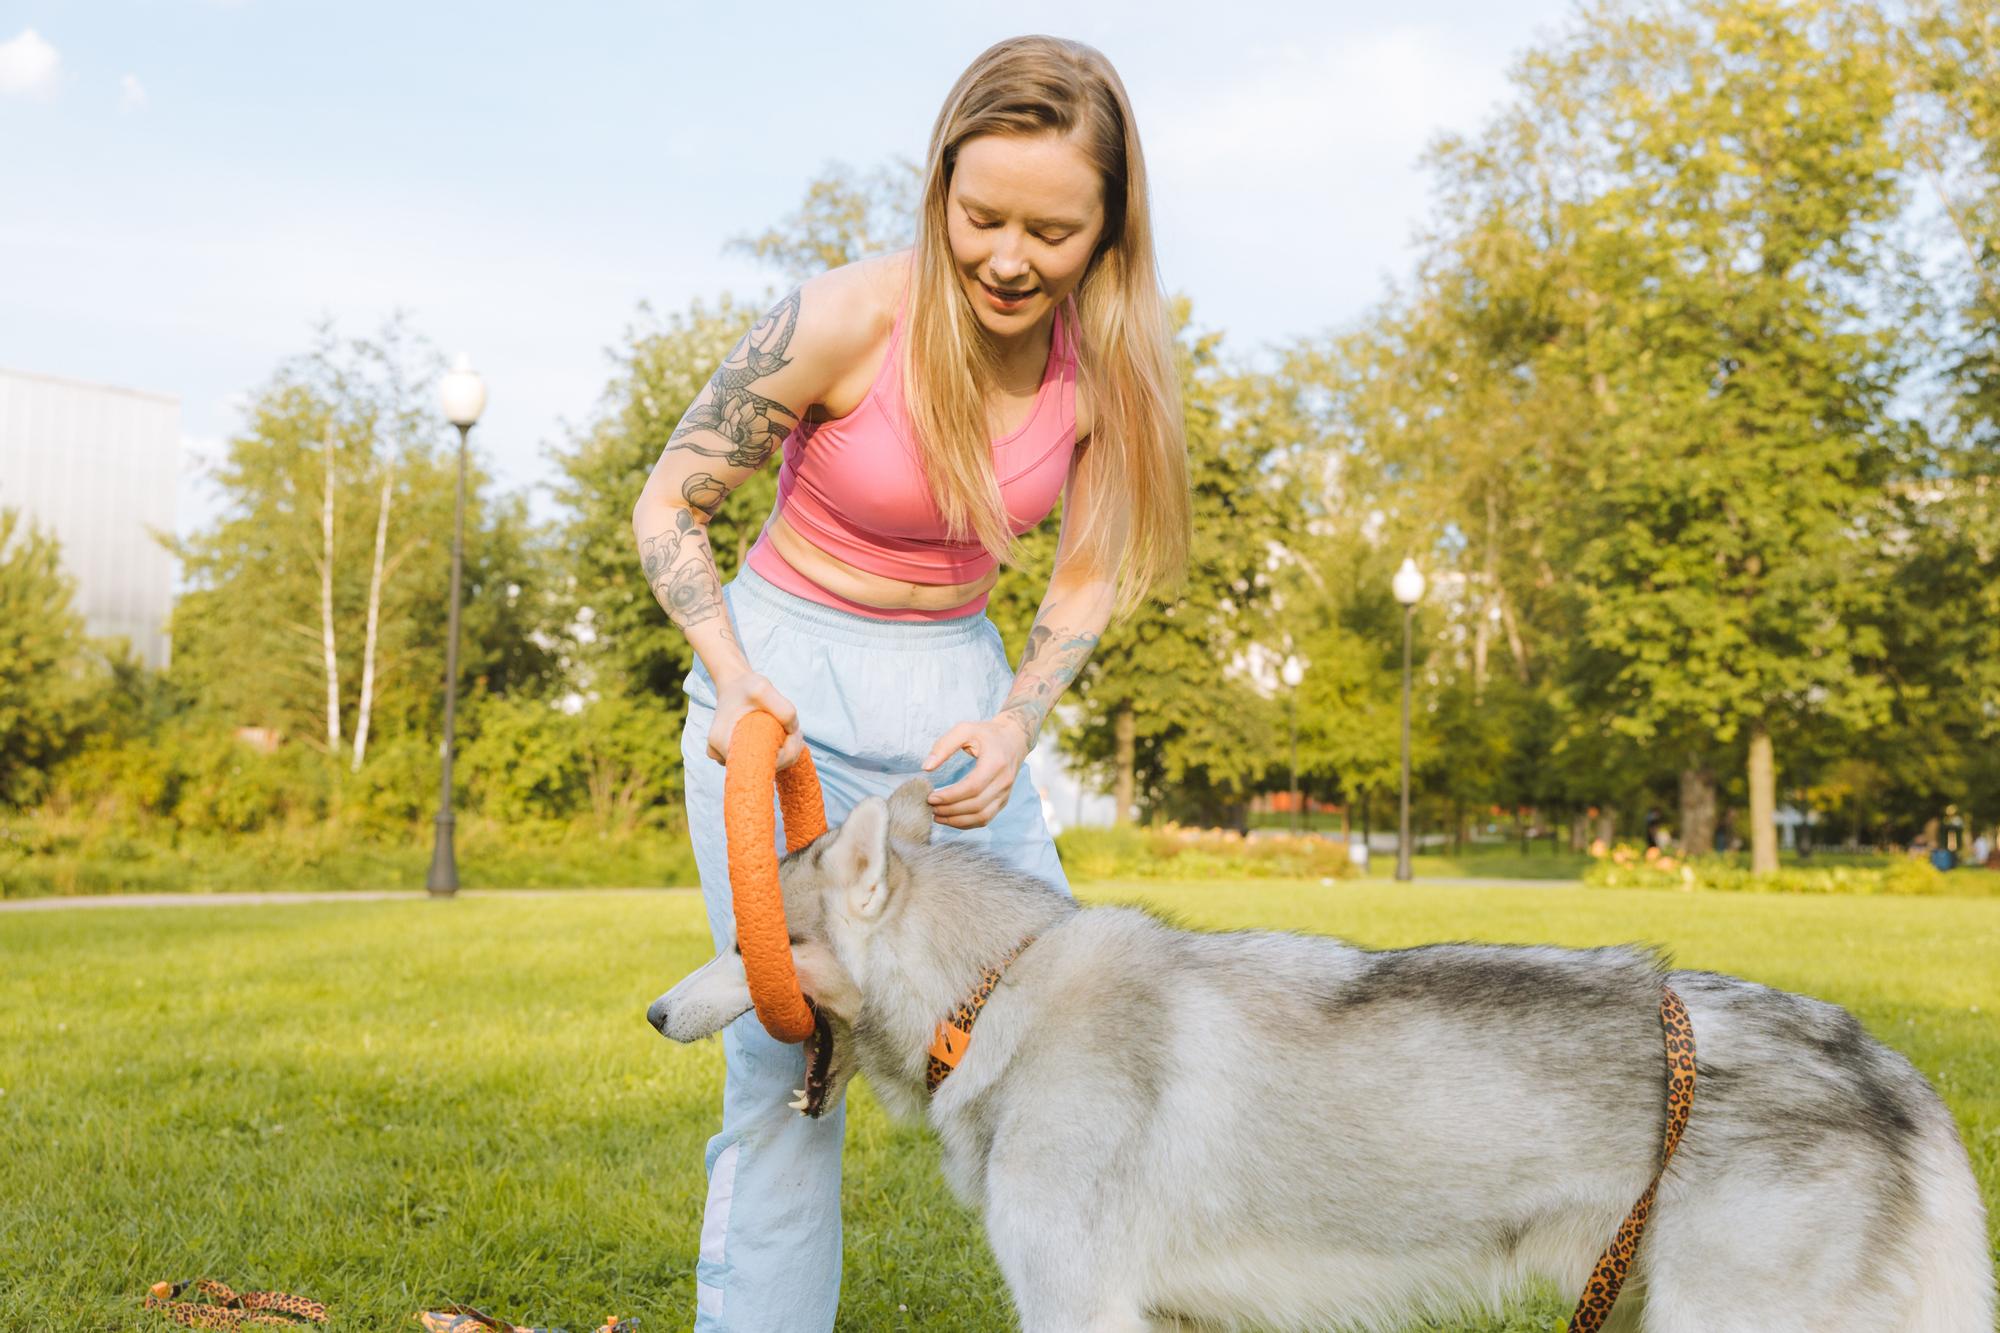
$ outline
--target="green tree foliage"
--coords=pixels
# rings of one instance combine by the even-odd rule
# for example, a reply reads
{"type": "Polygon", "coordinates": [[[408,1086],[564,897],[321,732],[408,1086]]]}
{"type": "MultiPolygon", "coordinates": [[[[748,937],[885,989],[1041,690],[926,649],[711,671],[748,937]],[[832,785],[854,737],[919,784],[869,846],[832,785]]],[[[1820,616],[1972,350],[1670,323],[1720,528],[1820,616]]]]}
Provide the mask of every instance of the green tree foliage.
{"type": "Polygon", "coordinates": [[[1231,409],[1248,395],[1219,362],[1220,334],[1192,332],[1185,299],[1176,302],[1177,348],[1192,494],[1193,538],[1187,577],[1178,588],[1165,589],[1128,618],[1111,624],[1073,690],[1079,725],[1064,734],[1063,747],[1107,777],[1114,793],[1128,793],[1149,811],[1183,819],[1222,820],[1259,786],[1283,737],[1280,715],[1246,670],[1272,587],[1271,569],[1283,558],[1287,519],[1299,509],[1291,473],[1269,467],[1270,443],[1255,427],[1256,416],[1231,409]]]}
{"type": "MultiPolygon", "coordinates": [[[[321,611],[322,504],[327,483],[326,440],[332,438],[335,521],[333,608],[342,745],[351,744],[361,685],[379,503],[385,474],[392,494],[375,672],[372,728],[376,737],[440,730],[456,476],[456,438],[442,438],[433,405],[436,358],[393,325],[379,341],[341,342],[327,331],[311,354],[286,362],[254,397],[214,479],[225,501],[220,519],[175,546],[189,586],[175,607],[173,677],[180,690],[227,725],[265,727],[296,743],[326,751],[326,694],[321,611]]],[[[519,496],[495,497],[474,455],[467,488],[460,695],[545,693],[557,683],[545,559],[519,496]]]]}
{"type": "Polygon", "coordinates": [[[60,569],[58,543],[11,508],[0,508],[0,804],[17,805],[34,802],[44,794],[50,769],[75,749],[93,720],[104,685],[105,665],[85,634],[82,616],[74,607],[74,582],[60,569]]]}
{"type": "Polygon", "coordinates": [[[799,209],[759,236],[733,238],[728,247],[770,264],[795,282],[853,261],[910,246],[915,238],[915,213],[922,173],[914,163],[899,158],[860,175],[841,163],[831,163],[810,183],[799,209]]]}
{"type": "MultiPolygon", "coordinates": [[[[682,684],[695,659],[685,637],[658,606],[640,567],[632,530],[632,506],[680,417],[729,351],[763,311],[726,296],[713,308],[699,301],[684,312],[628,328],[616,372],[590,425],[554,457],[562,475],[555,494],[568,509],[559,540],[572,581],[571,639],[580,687],[600,692],[666,701],[676,719],[683,715],[682,684]]],[[[775,500],[775,466],[735,490],[709,524],[709,538],[720,574],[726,582],[741,565],[775,500]]]]}

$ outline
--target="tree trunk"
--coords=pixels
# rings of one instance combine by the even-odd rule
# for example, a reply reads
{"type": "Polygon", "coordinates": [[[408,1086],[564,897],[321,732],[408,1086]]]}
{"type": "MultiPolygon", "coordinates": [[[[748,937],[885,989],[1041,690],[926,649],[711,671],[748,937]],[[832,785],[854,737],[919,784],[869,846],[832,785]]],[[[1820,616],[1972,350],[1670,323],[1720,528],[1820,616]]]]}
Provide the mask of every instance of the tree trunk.
{"type": "Polygon", "coordinates": [[[1712,852],[1717,824],[1717,790],[1715,775],[1704,767],[1688,767],[1680,774],[1680,812],[1679,821],[1682,853],[1690,855],[1703,855],[1712,852]]]}
{"type": "Polygon", "coordinates": [[[1773,743],[1767,728],[1761,722],[1753,726],[1750,737],[1748,773],[1751,816],[1752,873],[1768,873],[1778,870],[1778,844],[1775,820],[1775,767],[1773,743]]]}
{"type": "Polygon", "coordinates": [[[1510,604],[1502,596],[1498,602],[1515,669],[1516,680],[1523,685],[1528,684],[1530,679],[1529,654],[1517,620],[1510,604]]]}
{"type": "Polygon", "coordinates": [[[322,515],[322,541],[321,576],[322,646],[327,695],[327,746],[330,755],[337,756],[340,749],[340,723],[338,674],[333,605],[334,538],[334,429],[330,421],[325,428],[323,440],[324,472],[322,515]]]}
{"type": "Polygon", "coordinates": [[[387,468],[384,475],[375,544],[365,636],[363,669],[352,764],[353,771],[359,772],[363,764],[369,733],[381,594],[385,576],[385,549],[390,511],[393,469],[387,468]]]}
{"type": "Polygon", "coordinates": [[[1615,807],[1608,805],[1601,808],[1598,818],[1597,837],[1608,847],[1615,842],[1617,835],[1617,813],[1615,807]]]}
{"type": "Polygon", "coordinates": [[[1498,599],[1498,536],[1499,520],[1498,501],[1490,485],[1485,492],[1486,534],[1484,565],[1485,600],[1474,617],[1473,669],[1474,703],[1482,701],[1487,679],[1490,637],[1500,613],[1498,599]]]}
{"type": "Polygon", "coordinates": [[[1136,727],[1134,714],[1130,704],[1119,706],[1114,715],[1115,760],[1114,821],[1117,825],[1127,825],[1133,822],[1134,806],[1136,754],[1136,727]]]}

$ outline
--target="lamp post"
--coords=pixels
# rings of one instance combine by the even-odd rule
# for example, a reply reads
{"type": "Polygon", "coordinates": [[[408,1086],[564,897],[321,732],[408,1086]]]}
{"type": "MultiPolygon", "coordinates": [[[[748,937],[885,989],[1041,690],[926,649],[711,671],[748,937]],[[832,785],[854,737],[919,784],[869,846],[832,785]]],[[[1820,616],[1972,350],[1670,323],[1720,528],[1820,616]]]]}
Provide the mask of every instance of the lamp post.
{"type": "Polygon", "coordinates": [[[1393,594],[1403,608],[1403,669],[1401,725],[1401,793],[1398,856],[1395,879],[1408,882],[1412,877],[1410,843],[1410,720],[1412,623],[1414,606],[1422,598],[1427,582],[1412,558],[1406,558],[1392,579],[1393,594]]]}
{"type": "Polygon", "coordinates": [[[434,898],[454,895],[458,886],[453,832],[452,789],[457,664],[461,600],[463,529],[467,460],[467,436],[485,407],[486,390],[467,356],[461,355],[441,383],[441,400],[447,419],[458,429],[459,441],[446,673],[440,804],[435,820],[434,852],[427,879],[427,890],[434,898]]]}
{"type": "Polygon", "coordinates": [[[1281,669],[1281,677],[1288,690],[1287,695],[1288,726],[1290,741],[1290,796],[1293,832],[1298,833],[1300,825],[1301,810],[1297,762],[1296,690],[1303,677],[1303,666],[1295,655],[1288,654],[1281,669]]]}

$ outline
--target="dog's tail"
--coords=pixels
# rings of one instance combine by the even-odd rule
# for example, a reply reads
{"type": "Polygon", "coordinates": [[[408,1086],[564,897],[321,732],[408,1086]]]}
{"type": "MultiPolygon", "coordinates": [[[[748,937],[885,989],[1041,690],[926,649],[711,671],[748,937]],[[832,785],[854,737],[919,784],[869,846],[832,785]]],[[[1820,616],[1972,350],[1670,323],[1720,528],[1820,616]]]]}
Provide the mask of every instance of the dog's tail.
{"type": "Polygon", "coordinates": [[[1947,1113],[1940,1108],[1942,1123],[1927,1124],[1915,1161],[1918,1214],[1909,1238],[1911,1300],[1898,1333],[1992,1333],[1995,1328],[1996,1291],[1982,1199],[1966,1152],[1947,1113]]]}

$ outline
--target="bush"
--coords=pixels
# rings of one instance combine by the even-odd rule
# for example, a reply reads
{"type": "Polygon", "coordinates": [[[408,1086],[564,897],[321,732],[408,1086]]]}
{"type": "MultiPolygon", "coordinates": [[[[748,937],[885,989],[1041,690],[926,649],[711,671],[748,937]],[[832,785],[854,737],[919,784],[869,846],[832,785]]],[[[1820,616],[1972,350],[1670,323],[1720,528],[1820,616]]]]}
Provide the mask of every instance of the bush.
{"type": "Polygon", "coordinates": [[[1633,847],[1602,848],[1582,878],[1586,885],[1602,888],[1641,888],[1761,893],[1939,895],[1970,891],[1981,894],[1990,891],[1983,882],[1963,875],[1956,881],[1917,858],[1899,858],[1878,866],[1786,866],[1760,875],[1748,869],[1739,858],[1719,857],[1677,858],[1650,848],[1643,854],[1633,847]]]}
{"type": "Polygon", "coordinates": [[[1348,857],[1346,844],[1315,835],[1278,835],[1247,837],[1234,831],[1185,829],[1171,824],[1157,827],[1071,828],[1054,839],[1066,871],[1074,879],[1116,879],[1221,880],[1251,878],[1348,878],[1359,874],[1348,857]]]}
{"type": "Polygon", "coordinates": [[[501,821],[566,820],[589,814],[606,828],[633,829],[649,811],[659,814],[679,804],[679,729],[674,712],[656,699],[605,695],[571,715],[541,701],[498,699],[481,703],[474,737],[463,749],[464,773],[473,805],[501,821]]]}

